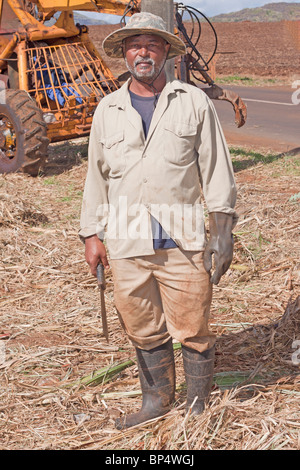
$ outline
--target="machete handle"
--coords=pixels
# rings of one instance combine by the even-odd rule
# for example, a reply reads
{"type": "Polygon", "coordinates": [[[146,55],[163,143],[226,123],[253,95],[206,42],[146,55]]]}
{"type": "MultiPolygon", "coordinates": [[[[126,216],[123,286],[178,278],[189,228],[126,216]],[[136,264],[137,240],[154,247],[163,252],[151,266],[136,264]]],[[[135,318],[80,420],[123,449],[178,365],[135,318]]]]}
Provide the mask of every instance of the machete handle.
{"type": "Polygon", "coordinates": [[[97,278],[98,284],[99,287],[104,290],[106,288],[105,277],[104,271],[104,267],[102,263],[99,263],[97,266],[96,270],[97,274],[97,278]]]}

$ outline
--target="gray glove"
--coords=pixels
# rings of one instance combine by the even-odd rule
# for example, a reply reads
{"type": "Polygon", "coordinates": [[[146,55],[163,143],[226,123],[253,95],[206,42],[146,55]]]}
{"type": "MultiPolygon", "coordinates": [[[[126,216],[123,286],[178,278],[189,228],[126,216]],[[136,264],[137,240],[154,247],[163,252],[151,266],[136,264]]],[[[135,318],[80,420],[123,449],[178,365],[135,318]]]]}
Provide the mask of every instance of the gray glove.
{"type": "Polygon", "coordinates": [[[229,214],[218,212],[209,213],[209,227],[210,237],[204,252],[204,256],[203,260],[205,269],[209,274],[213,266],[212,259],[214,254],[214,265],[215,269],[210,281],[216,285],[219,283],[221,276],[229,269],[233,256],[233,245],[234,245],[232,233],[233,221],[233,217],[229,214]]]}

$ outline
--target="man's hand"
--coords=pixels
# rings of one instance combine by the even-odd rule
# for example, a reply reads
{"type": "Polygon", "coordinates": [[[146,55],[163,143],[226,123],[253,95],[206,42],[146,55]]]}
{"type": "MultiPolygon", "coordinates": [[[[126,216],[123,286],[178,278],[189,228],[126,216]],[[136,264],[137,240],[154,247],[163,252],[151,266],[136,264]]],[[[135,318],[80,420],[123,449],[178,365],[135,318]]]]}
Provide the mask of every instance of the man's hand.
{"type": "Polygon", "coordinates": [[[231,215],[219,212],[209,213],[209,223],[210,237],[204,252],[204,258],[203,258],[205,270],[209,273],[212,268],[212,258],[214,254],[214,272],[211,278],[211,282],[216,285],[219,283],[220,279],[230,266],[233,256],[233,247],[232,226],[233,221],[231,215]]]}
{"type": "Polygon", "coordinates": [[[106,250],[103,242],[99,239],[97,235],[93,235],[93,236],[85,238],[85,257],[87,262],[90,267],[91,273],[97,278],[97,267],[99,263],[103,264],[104,268],[109,268],[109,264],[108,262],[106,250]]]}

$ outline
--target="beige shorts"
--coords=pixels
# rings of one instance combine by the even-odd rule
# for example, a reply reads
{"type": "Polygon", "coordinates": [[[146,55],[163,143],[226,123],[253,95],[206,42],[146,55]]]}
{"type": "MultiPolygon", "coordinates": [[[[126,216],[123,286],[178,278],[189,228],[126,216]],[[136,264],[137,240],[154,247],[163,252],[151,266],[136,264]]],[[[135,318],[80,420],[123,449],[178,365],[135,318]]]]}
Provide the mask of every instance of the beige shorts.
{"type": "Polygon", "coordinates": [[[114,293],[115,305],[126,333],[134,346],[148,350],[157,347],[172,338],[191,348],[202,352],[215,344],[215,335],[210,332],[208,325],[212,294],[212,286],[203,265],[203,252],[182,251],[178,248],[156,250],[153,255],[115,260],[111,260],[111,265],[114,281],[114,293]]]}

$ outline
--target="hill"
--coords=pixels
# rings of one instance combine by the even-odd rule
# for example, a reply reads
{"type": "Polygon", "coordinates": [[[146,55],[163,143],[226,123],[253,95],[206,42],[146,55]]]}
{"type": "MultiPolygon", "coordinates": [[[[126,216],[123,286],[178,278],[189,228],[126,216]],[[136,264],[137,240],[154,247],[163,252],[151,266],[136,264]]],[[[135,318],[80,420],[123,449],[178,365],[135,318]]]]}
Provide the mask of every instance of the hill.
{"type": "Polygon", "coordinates": [[[300,20],[300,3],[293,3],[282,2],[278,3],[270,3],[265,5],[261,7],[253,8],[249,8],[243,9],[237,12],[232,12],[227,14],[223,14],[217,15],[210,19],[214,22],[239,22],[243,21],[262,22],[270,22],[286,20],[300,20]]]}
{"type": "MultiPolygon", "coordinates": [[[[272,80],[279,79],[285,81],[287,86],[299,76],[299,50],[300,44],[296,21],[282,21],[280,22],[218,22],[214,24],[218,39],[218,49],[219,55],[217,59],[216,70],[218,78],[238,75],[242,77],[262,78],[272,80]]],[[[110,59],[103,50],[102,42],[105,37],[120,26],[116,25],[102,25],[100,26],[90,26],[89,31],[91,39],[103,58],[114,74],[118,76],[127,70],[123,59],[110,59]]],[[[204,23],[202,27],[202,31],[199,49],[205,59],[209,58],[214,46],[214,38],[208,25],[204,23]]]]}

